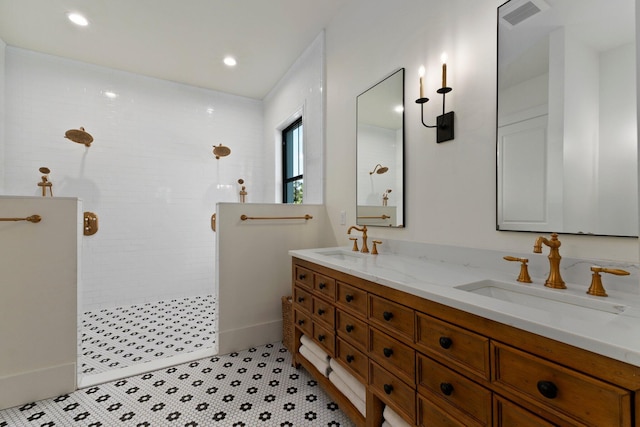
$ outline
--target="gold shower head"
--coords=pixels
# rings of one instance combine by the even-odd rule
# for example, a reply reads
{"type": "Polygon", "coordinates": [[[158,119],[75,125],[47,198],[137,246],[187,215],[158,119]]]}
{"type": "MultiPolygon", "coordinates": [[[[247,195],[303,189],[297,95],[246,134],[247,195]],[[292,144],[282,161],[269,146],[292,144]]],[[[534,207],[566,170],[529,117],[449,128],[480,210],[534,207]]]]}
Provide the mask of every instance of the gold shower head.
{"type": "Polygon", "coordinates": [[[87,147],[89,147],[93,141],[93,137],[82,127],[78,129],[74,129],[68,130],[65,134],[65,138],[66,138],[74,142],[83,144],[87,147]]]}
{"type": "Polygon", "coordinates": [[[370,174],[371,176],[374,172],[378,174],[382,174],[386,173],[389,169],[390,168],[380,165],[382,164],[377,164],[371,172],[368,173],[370,174]]]}
{"type": "Polygon", "coordinates": [[[39,170],[39,172],[44,174],[48,174],[50,173],[50,169],[46,167],[40,167],[39,170]]]}
{"type": "Polygon", "coordinates": [[[227,147],[220,144],[217,146],[213,146],[213,153],[215,156],[217,160],[218,158],[228,156],[231,152],[230,148],[227,147]]]}

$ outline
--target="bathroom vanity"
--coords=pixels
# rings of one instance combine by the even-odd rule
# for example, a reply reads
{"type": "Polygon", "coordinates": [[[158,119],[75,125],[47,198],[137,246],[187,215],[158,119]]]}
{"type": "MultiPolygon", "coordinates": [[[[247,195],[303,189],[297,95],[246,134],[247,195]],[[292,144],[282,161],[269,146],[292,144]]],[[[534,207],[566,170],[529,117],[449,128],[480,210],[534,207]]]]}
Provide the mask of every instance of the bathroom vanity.
{"type": "Polygon", "coordinates": [[[293,363],[306,368],[358,426],[381,426],[383,409],[386,404],[410,424],[421,426],[634,426],[640,419],[640,316],[638,295],[631,294],[621,302],[615,297],[601,298],[584,295],[586,288],[557,291],[544,288],[539,277],[527,285],[516,282],[517,270],[512,274],[478,267],[389,254],[374,255],[352,252],[346,248],[292,251],[292,283],[295,336],[293,363]],[[301,334],[309,337],[366,387],[366,417],[321,373],[298,350],[301,334]],[[495,291],[501,287],[521,298],[507,301],[495,291]]]}

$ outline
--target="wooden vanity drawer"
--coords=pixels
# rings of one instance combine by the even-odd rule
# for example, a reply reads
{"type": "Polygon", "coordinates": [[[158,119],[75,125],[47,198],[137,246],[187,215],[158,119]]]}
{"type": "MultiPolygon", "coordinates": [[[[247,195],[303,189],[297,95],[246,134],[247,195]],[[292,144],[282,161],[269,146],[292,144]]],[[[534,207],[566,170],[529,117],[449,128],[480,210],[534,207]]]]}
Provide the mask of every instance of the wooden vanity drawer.
{"type": "Polygon", "coordinates": [[[458,368],[463,369],[469,373],[489,381],[490,374],[489,339],[485,337],[421,313],[416,314],[417,333],[416,342],[418,349],[448,365],[452,363],[458,368]]]}
{"type": "Polygon", "coordinates": [[[294,289],[294,296],[293,300],[295,308],[300,308],[307,311],[307,312],[311,313],[312,309],[312,297],[310,293],[304,290],[301,287],[297,286],[294,289]]]}
{"type": "Polygon", "coordinates": [[[339,337],[336,337],[336,358],[342,362],[341,364],[357,378],[359,378],[364,384],[368,384],[368,359],[366,355],[352,346],[347,342],[339,337]]]}
{"type": "Polygon", "coordinates": [[[554,427],[554,424],[548,422],[534,414],[515,404],[505,399],[498,395],[494,395],[493,408],[494,406],[494,427],[509,427],[513,426],[524,427],[554,427]]]}
{"type": "Polygon", "coordinates": [[[361,316],[365,318],[367,317],[367,293],[364,291],[342,282],[337,282],[336,304],[347,311],[361,316]]]}
{"type": "Polygon", "coordinates": [[[370,359],[369,364],[369,384],[376,395],[396,412],[404,417],[411,424],[415,424],[416,416],[416,404],[415,389],[411,387],[370,359]]]}
{"type": "Polygon", "coordinates": [[[313,297],[313,307],[312,316],[315,322],[319,322],[323,324],[327,329],[333,330],[335,326],[335,309],[333,305],[317,297],[313,297]]]}
{"type": "Polygon", "coordinates": [[[325,328],[316,322],[313,322],[313,337],[314,341],[322,347],[331,357],[335,357],[335,337],[332,331],[325,328]]]}
{"type": "Polygon", "coordinates": [[[295,309],[294,312],[294,317],[295,325],[302,330],[305,335],[309,336],[313,334],[313,329],[311,317],[306,313],[300,310],[295,309]]]}
{"type": "MultiPolygon", "coordinates": [[[[420,427],[481,427],[470,420],[459,421],[450,412],[450,408],[445,409],[441,408],[431,401],[426,399],[422,396],[418,394],[418,404],[417,425],[420,427]]],[[[519,424],[515,424],[512,426],[519,426],[519,424]]]]}
{"type": "Polygon", "coordinates": [[[335,301],[335,293],[336,283],[335,279],[325,276],[316,273],[314,281],[314,290],[318,293],[328,298],[332,301],[335,301]]]}
{"type": "Polygon", "coordinates": [[[369,357],[374,359],[382,366],[389,371],[395,374],[413,387],[415,383],[415,351],[410,347],[374,328],[369,327],[369,357]]]}
{"type": "Polygon", "coordinates": [[[628,391],[513,348],[497,343],[491,343],[495,366],[492,382],[510,392],[536,402],[552,413],[572,417],[592,426],[631,426],[631,397],[628,391]]]}
{"type": "Polygon", "coordinates": [[[417,361],[417,381],[418,391],[426,396],[430,396],[441,401],[444,408],[451,407],[455,408],[473,421],[474,425],[491,426],[492,404],[492,396],[491,391],[481,386],[428,357],[418,354],[417,361]]]}
{"type": "Polygon", "coordinates": [[[336,312],[336,330],[338,335],[348,342],[362,351],[366,352],[368,348],[368,327],[366,323],[344,312],[340,308],[336,312]]]}
{"type": "Polygon", "coordinates": [[[295,282],[304,286],[309,289],[313,289],[314,277],[314,273],[307,269],[300,266],[295,266],[295,282]]]}
{"type": "Polygon", "coordinates": [[[370,323],[387,329],[391,332],[396,334],[413,343],[414,335],[414,312],[412,309],[377,296],[369,294],[369,311],[368,309],[370,323]]]}

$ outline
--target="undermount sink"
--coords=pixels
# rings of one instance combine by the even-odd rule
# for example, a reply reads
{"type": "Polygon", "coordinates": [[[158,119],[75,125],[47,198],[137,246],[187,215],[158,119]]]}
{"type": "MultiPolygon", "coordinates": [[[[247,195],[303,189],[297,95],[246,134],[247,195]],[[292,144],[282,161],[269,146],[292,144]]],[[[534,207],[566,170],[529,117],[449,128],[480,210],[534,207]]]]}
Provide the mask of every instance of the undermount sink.
{"type": "Polygon", "coordinates": [[[541,285],[523,285],[491,280],[484,280],[454,287],[457,289],[503,301],[556,314],[564,314],[568,316],[590,318],[599,317],[605,319],[610,319],[624,312],[628,306],[613,302],[601,300],[597,300],[592,297],[580,296],[562,291],[536,287],[541,285]]]}
{"type": "Polygon", "coordinates": [[[318,254],[329,257],[333,259],[356,262],[363,258],[364,255],[359,252],[342,250],[332,250],[328,251],[317,251],[318,254]]]}

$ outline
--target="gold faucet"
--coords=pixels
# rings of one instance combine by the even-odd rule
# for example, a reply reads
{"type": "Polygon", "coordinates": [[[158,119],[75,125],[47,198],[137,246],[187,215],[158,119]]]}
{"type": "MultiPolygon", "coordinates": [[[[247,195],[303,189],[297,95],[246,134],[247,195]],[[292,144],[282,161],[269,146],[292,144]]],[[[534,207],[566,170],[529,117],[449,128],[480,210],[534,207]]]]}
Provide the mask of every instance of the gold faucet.
{"type": "Polygon", "coordinates": [[[352,226],[348,228],[347,234],[351,234],[351,231],[354,229],[362,232],[363,243],[361,251],[363,253],[369,253],[369,250],[367,244],[367,229],[366,225],[364,225],[360,228],[356,227],[358,226],[352,226]]]}
{"type": "Polygon", "coordinates": [[[551,233],[551,239],[549,240],[542,236],[538,237],[535,242],[533,253],[541,253],[543,243],[550,248],[549,256],[550,270],[548,278],[545,282],[545,286],[556,289],[566,289],[566,287],[560,273],[560,265],[561,257],[558,249],[561,245],[561,243],[558,239],[557,233],[551,233]]]}

